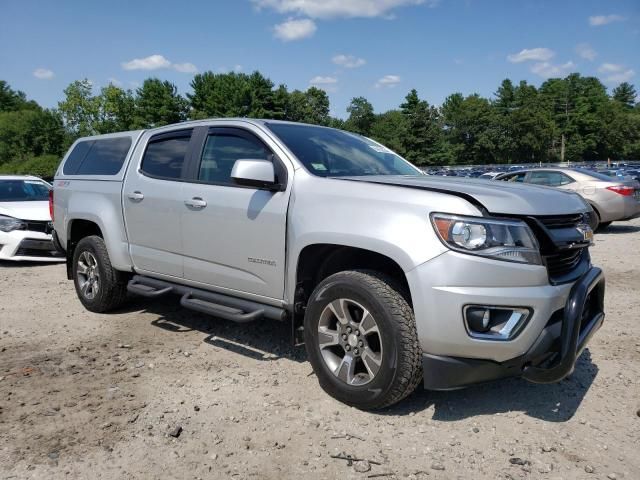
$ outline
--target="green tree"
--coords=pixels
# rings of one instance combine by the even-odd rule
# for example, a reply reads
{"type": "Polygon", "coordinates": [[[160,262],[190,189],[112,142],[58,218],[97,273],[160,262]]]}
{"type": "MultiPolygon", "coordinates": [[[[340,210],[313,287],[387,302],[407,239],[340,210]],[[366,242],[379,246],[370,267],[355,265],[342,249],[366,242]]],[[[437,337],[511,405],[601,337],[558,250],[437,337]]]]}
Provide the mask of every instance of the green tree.
{"type": "Polygon", "coordinates": [[[87,79],[72,82],[64,91],[65,99],[58,104],[58,109],[61,113],[64,124],[71,136],[78,137],[93,135],[98,133],[99,113],[99,101],[93,94],[93,88],[92,83],[87,79]]]}
{"type": "Polygon", "coordinates": [[[46,154],[60,155],[65,145],[65,133],[60,116],[55,111],[45,110],[38,107],[38,109],[29,109],[0,113],[0,164],[4,163],[24,161],[31,157],[46,154]]]}
{"type": "Polygon", "coordinates": [[[177,93],[177,88],[173,83],[155,78],[149,78],[144,81],[142,86],[136,91],[137,95],[135,101],[135,111],[133,123],[136,128],[150,128],[181,122],[187,118],[188,104],[186,100],[177,93]]]}
{"type": "Polygon", "coordinates": [[[404,132],[403,143],[406,159],[417,165],[421,165],[442,163],[444,159],[442,142],[443,138],[438,111],[424,100],[420,100],[416,90],[412,89],[405,98],[405,102],[400,106],[407,123],[407,127],[404,132]]]}
{"type": "Polygon", "coordinates": [[[612,98],[616,101],[629,108],[633,108],[636,103],[636,98],[637,94],[634,86],[627,82],[623,82],[614,89],[612,93],[612,98]]]}
{"type": "Polygon", "coordinates": [[[495,163],[498,147],[499,129],[494,110],[488,100],[477,95],[470,95],[465,98],[458,93],[448,97],[441,108],[444,125],[454,162],[461,164],[495,163]]]}
{"type": "Polygon", "coordinates": [[[374,122],[371,128],[371,137],[394,151],[402,156],[406,155],[404,141],[407,134],[407,119],[401,110],[389,110],[389,111],[376,115],[374,122]]]}
{"type": "Polygon", "coordinates": [[[373,106],[365,97],[354,97],[347,108],[349,115],[344,127],[354,132],[364,135],[370,135],[372,127],[376,119],[373,106]]]}
{"type": "Polygon", "coordinates": [[[328,125],[330,120],[329,113],[330,107],[329,98],[324,90],[312,86],[306,91],[295,90],[289,94],[289,99],[286,120],[321,125],[328,125]]]}
{"type": "Polygon", "coordinates": [[[28,101],[24,92],[13,90],[6,81],[0,79],[0,112],[16,111],[26,109],[38,109],[39,107],[35,101],[28,101]]]}
{"type": "Polygon", "coordinates": [[[135,98],[130,90],[124,90],[114,85],[110,84],[102,88],[100,94],[97,98],[98,110],[98,118],[96,124],[96,131],[101,134],[131,130],[134,126],[135,104],[135,98]]]}
{"type": "Polygon", "coordinates": [[[216,74],[209,71],[195,76],[191,83],[193,93],[187,95],[191,104],[193,118],[226,117],[283,118],[287,97],[286,87],[282,85],[275,91],[273,82],[257,71],[249,75],[235,72],[216,74]]]}
{"type": "Polygon", "coordinates": [[[609,101],[604,85],[596,77],[582,77],[575,72],[563,79],[551,79],[543,83],[540,90],[542,104],[551,114],[556,127],[553,148],[558,154],[560,160],[576,161],[602,158],[603,152],[598,150],[599,136],[602,126],[602,121],[598,116],[604,104],[609,101]]]}

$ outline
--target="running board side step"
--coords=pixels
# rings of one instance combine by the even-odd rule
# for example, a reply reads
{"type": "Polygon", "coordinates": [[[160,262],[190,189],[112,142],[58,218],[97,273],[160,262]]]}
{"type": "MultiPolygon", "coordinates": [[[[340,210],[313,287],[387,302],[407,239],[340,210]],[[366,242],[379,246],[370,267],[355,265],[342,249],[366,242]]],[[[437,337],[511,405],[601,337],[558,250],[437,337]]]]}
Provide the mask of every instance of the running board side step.
{"type": "Polygon", "coordinates": [[[189,292],[181,296],[180,304],[184,307],[203,313],[212,315],[222,319],[240,323],[248,323],[259,319],[264,316],[264,310],[261,309],[246,313],[239,309],[213,303],[198,298],[192,297],[193,293],[189,292]]]}
{"type": "Polygon", "coordinates": [[[134,278],[128,282],[127,286],[127,290],[132,293],[146,297],[150,298],[154,298],[162,296],[173,291],[173,287],[169,286],[160,289],[140,283],[134,278]]]}
{"type": "Polygon", "coordinates": [[[129,292],[151,298],[156,298],[172,292],[181,295],[180,305],[201,313],[209,314],[223,319],[239,323],[245,323],[260,319],[264,317],[282,321],[288,318],[287,311],[282,308],[261,304],[256,302],[170,282],[140,275],[135,275],[128,283],[127,288],[129,292]]]}

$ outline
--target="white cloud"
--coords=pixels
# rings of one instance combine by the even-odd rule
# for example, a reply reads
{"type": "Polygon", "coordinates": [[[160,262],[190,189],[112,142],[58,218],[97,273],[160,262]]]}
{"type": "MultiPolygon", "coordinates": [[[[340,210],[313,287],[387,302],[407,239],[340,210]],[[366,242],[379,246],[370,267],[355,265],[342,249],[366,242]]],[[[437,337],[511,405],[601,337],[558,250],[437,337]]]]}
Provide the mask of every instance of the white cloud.
{"type": "Polygon", "coordinates": [[[196,73],[198,70],[194,64],[189,62],[181,63],[172,63],[162,55],[155,54],[142,58],[136,58],[130,61],[121,63],[121,65],[124,70],[144,70],[151,71],[149,70],[167,69],[171,68],[182,73],[196,73]]]}
{"type": "Polygon", "coordinates": [[[314,34],[317,29],[317,27],[314,21],[310,19],[294,19],[290,18],[282,23],[274,26],[274,36],[285,42],[289,41],[298,40],[310,37],[314,34]]]}
{"type": "Polygon", "coordinates": [[[392,88],[398,85],[401,80],[400,76],[396,75],[386,75],[381,78],[375,83],[375,88],[379,88],[383,87],[392,88]]]}
{"type": "Polygon", "coordinates": [[[37,68],[33,73],[34,77],[35,77],[42,80],[48,80],[53,78],[54,77],[54,73],[52,70],[44,68],[37,68]]]}
{"type": "Polygon", "coordinates": [[[108,79],[108,83],[114,86],[120,87],[122,86],[122,82],[116,78],[115,77],[111,77],[109,78],[108,79]]]}
{"type": "Polygon", "coordinates": [[[600,26],[609,24],[614,22],[623,21],[626,19],[625,17],[617,14],[611,14],[607,15],[598,15],[589,17],[589,24],[592,26],[600,26]]]}
{"type": "Polygon", "coordinates": [[[154,54],[144,58],[137,58],[127,62],[122,62],[122,68],[126,70],[153,70],[167,68],[171,67],[171,62],[163,56],[158,54],[154,54]]]}
{"type": "Polygon", "coordinates": [[[335,84],[338,82],[337,78],[328,76],[314,76],[309,82],[310,84],[315,85],[322,85],[335,84]]]}
{"type": "Polygon", "coordinates": [[[581,43],[576,46],[576,51],[580,57],[586,59],[590,61],[594,61],[597,56],[597,52],[587,43],[581,43]]]}
{"type": "Polygon", "coordinates": [[[241,72],[243,70],[243,66],[239,64],[235,64],[237,65],[234,65],[233,70],[235,72],[241,72]]]}
{"type": "Polygon", "coordinates": [[[352,55],[339,54],[332,57],[332,62],[337,65],[347,68],[357,68],[362,66],[366,64],[366,59],[356,57],[352,55]]]}
{"type": "Polygon", "coordinates": [[[527,61],[532,61],[545,62],[551,59],[555,54],[553,50],[546,48],[535,48],[531,49],[524,49],[519,52],[515,54],[511,54],[507,56],[507,60],[512,63],[519,63],[527,61]]]}
{"type": "Polygon", "coordinates": [[[609,75],[603,79],[608,83],[616,83],[629,82],[635,75],[635,71],[632,69],[628,69],[622,72],[609,75]]]}
{"type": "Polygon", "coordinates": [[[604,78],[605,82],[610,83],[618,83],[627,82],[631,80],[635,75],[635,70],[626,68],[624,65],[618,64],[608,63],[603,63],[598,69],[599,73],[607,74],[604,78]]]}
{"type": "Polygon", "coordinates": [[[284,14],[303,15],[312,18],[346,18],[361,17],[370,18],[383,16],[387,17],[391,15],[391,11],[399,7],[419,5],[423,4],[432,7],[438,4],[440,0],[250,0],[258,9],[269,8],[284,14]]]}
{"type": "Polygon", "coordinates": [[[619,64],[605,63],[604,63],[598,68],[598,72],[603,73],[615,73],[620,72],[624,70],[624,66],[619,64]]]}
{"type": "Polygon", "coordinates": [[[544,78],[559,77],[563,76],[567,74],[576,67],[576,64],[571,61],[565,63],[560,65],[555,65],[548,62],[542,62],[536,63],[531,67],[531,71],[535,74],[539,76],[544,78]]]}
{"type": "Polygon", "coordinates": [[[186,62],[184,63],[176,64],[172,64],[172,68],[179,72],[184,73],[197,73],[198,71],[197,67],[192,63],[186,62]]]}

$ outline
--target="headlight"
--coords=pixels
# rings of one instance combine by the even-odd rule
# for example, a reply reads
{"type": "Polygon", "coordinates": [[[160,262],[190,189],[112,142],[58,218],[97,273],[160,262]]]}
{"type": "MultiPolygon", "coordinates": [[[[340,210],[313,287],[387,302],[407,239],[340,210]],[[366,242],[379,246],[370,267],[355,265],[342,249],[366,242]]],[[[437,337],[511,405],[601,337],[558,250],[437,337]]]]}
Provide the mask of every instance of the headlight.
{"type": "Polygon", "coordinates": [[[506,261],[542,265],[538,244],[532,232],[524,222],[507,220],[497,220],[479,217],[466,217],[446,214],[434,213],[431,217],[432,224],[442,242],[448,247],[455,251],[506,261]]]}
{"type": "Polygon", "coordinates": [[[0,215],[0,231],[6,232],[10,232],[16,230],[22,230],[26,229],[26,224],[22,220],[7,216],[0,215]]]}

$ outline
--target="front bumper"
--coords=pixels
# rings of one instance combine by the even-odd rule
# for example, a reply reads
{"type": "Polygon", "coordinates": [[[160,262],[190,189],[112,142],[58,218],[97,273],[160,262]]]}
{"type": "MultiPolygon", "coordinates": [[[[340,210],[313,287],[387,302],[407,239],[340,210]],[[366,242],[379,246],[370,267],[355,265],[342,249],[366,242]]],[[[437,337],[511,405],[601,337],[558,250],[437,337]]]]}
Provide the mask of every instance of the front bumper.
{"type": "Polygon", "coordinates": [[[56,262],[64,261],[64,255],[60,254],[52,242],[52,235],[45,233],[26,230],[16,230],[11,232],[0,232],[0,260],[56,262]]]}
{"type": "Polygon", "coordinates": [[[603,273],[599,268],[593,267],[573,284],[564,307],[553,314],[534,343],[524,354],[512,359],[502,362],[473,358],[453,357],[424,353],[423,358],[424,380],[425,388],[436,390],[449,390],[506,377],[519,376],[536,383],[550,383],[560,381],[572,372],[577,359],[595,332],[602,326],[604,319],[604,299],[605,281],[603,273]]]}

